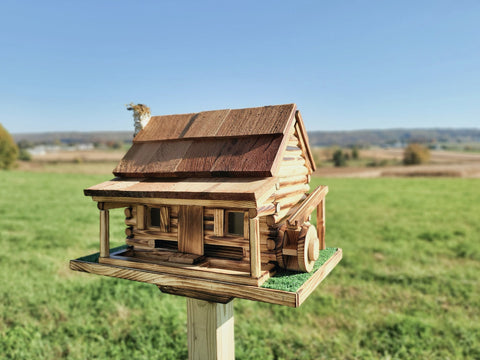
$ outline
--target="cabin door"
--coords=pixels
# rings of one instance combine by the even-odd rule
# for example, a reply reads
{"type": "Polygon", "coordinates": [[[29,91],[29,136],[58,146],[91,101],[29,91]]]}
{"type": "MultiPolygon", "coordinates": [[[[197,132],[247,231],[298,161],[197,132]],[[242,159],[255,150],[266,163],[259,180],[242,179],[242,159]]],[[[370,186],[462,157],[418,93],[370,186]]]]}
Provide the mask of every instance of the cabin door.
{"type": "Polygon", "coordinates": [[[203,206],[189,206],[180,206],[178,216],[178,251],[180,252],[200,255],[204,255],[204,244],[203,221],[203,206]]]}

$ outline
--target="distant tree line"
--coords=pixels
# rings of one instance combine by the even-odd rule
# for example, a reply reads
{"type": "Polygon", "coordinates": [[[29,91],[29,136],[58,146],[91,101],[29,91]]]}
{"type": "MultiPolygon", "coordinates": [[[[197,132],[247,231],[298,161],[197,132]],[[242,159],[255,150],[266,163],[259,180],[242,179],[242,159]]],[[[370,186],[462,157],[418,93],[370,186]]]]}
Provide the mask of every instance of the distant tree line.
{"type": "Polygon", "coordinates": [[[480,142],[480,129],[387,129],[385,130],[368,130],[346,131],[312,131],[308,133],[310,144],[312,146],[326,147],[337,146],[343,148],[355,146],[359,147],[380,146],[392,147],[393,146],[399,146],[404,147],[411,143],[418,143],[427,146],[434,144],[449,144],[474,143],[480,142]]]}
{"type": "Polygon", "coordinates": [[[16,162],[18,156],[19,150],[15,142],[12,137],[4,127],[0,123],[0,169],[8,169],[14,166],[16,162]]]}
{"type": "MultiPolygon", "coordinates": [[[[412,143],[404,148],[403,155],[403,164],[408,165],[414,165],[426,163],[430,160],[430,150],[424,145],[416,143],[412,143]]],[[[332,162],[335,167],[340,167],[347,166],[350,160],[356,160],[360,159],[359,150],[356,146],[349,149],[337,148],[330,152],[331,156],[328,160],[332,162]]],[[[385,166],[389,162],[385,159],[380,161],[376,160],[368,162],[362,164],[365,166],[385,166]]],[[[320,165],[319,160],[316,165],[320,165]]]]}

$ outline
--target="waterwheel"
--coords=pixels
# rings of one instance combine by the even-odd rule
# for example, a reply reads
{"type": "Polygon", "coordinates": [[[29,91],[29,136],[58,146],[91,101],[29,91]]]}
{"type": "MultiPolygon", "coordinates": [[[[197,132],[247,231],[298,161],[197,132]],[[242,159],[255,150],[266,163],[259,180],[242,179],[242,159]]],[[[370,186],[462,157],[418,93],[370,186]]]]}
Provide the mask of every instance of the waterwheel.
{"type": "Polygon", "coordinates": [[[315,262],[319,256],[319,250],[320,246],[315,227],[309,223],[304,223],[299,229],[284,229],[283,245],[282,249],[277,252],[276,256],[279,266],[286,269],[297,271],[309,272],[313,269],[315,262]]]}

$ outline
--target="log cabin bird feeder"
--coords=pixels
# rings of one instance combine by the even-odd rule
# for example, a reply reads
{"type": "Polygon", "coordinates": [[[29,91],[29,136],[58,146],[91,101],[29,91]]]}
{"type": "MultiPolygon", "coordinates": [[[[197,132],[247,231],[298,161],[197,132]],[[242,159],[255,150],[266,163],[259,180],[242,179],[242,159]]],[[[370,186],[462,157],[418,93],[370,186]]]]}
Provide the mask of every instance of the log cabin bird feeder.
{"type": "Polygon", "coordinates": [[[75,270],[155,284],[163,292],[219,303],[229,303],[234,297],[298,307],[337,264],[343,255],[341,249],[325,247],[325,200],[328,186],[318,186],[310,192],[310,175],[316,169],[302,117],[294,104],[149,117],[149,107],[130,104],[138,121],[133,144],[113,172],[116,178],[83,190],[97,203],[100,214],[100,253],[70,261],[70,267],[75,270]],[[122,208],[125,214],[126,245],[115,249],[109,248],[109,210],[122,208]],[[308,274],[294,290],[276,287],[274,280],[280,278],[287,283],[291,276],[308,274]],[[309,221],[316,208],[316,227],[309,221]],[[330,255],[322,260],[322,254],[329,251],[330,255]]]}

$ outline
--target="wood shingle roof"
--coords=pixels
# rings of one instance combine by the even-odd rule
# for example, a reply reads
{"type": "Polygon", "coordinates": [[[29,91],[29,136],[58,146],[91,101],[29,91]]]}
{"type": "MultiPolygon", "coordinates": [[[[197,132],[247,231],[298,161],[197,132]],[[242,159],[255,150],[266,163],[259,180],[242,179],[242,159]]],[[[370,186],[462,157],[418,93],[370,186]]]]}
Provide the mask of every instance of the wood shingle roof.
{"type": "Polygon", "coordinates": [[[270,177],[275,175],[288,139],[288,131],[292,129],[296,120],[296,104],[288,104],[244,109],[208,111],[197,113],[152,117],[147,126],[135,137],[131,148],[113,171],[114,175],[124,178],[209,177],[270,177]]]}

